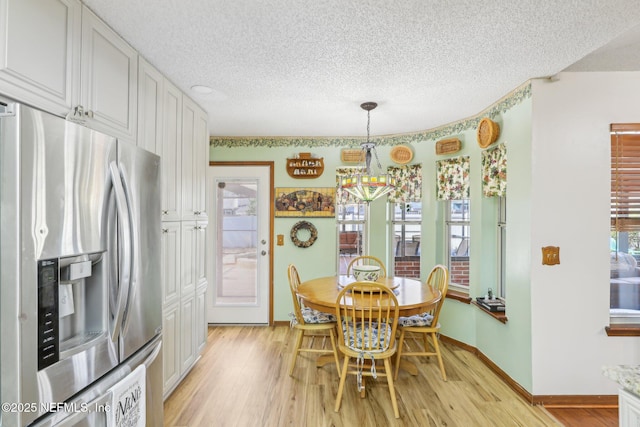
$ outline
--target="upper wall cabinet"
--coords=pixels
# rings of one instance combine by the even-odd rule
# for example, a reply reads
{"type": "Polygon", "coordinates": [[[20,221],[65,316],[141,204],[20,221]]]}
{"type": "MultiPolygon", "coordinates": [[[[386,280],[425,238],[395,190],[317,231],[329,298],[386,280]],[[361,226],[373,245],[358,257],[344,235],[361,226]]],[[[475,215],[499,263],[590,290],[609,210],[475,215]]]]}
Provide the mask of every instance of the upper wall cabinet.
{"type": "Polygon", "coordinates": [[[114,136],[122,137],[132,141],[136,139],[136,127],[137,73],[138,63],[137,52],[78,0],[0,0],[0,94],[60,116],[66,116],[71,112],[71,118],[82,122],[87,126],[114,136]]]}
{"type": "Polygon", "coordinates": [[[81,22],[82,8],[79,0],[0,0],[0,93],[61,116],[66,115],[77,98],[79,89],[81,34],[81,22]]]}
{"type": "Polygon", "coordinates": [[[162,155],[163,102],[164,80],[164,76],[155,68],[140,56],[138,66],[138,130],[137,145],[142,148],[158,155],[162,155]]]}
{"type": "Polygon", "coordinates": [[[87,119],[87,125],[95,129],[134,140],[136,139],[137,93],[138,56],[136,51],[130,46],[92,12],[87,8],[83,6],[82,19],[82,49],[81,72],[81,87],[80,102],[74,107],[74,111],[85,115],[87,119]]]}

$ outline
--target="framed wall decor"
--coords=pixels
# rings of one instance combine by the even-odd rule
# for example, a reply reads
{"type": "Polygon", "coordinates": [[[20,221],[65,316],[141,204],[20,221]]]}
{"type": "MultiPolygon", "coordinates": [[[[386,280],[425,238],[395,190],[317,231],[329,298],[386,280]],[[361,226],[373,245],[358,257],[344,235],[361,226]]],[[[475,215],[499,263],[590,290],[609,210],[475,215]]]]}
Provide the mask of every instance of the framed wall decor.
{"type": "Polygon", "coordinates": [[[303,188],[293,188],[286,187],[275,189],[275,217],[335,217],[335,187],[303,188]]]}

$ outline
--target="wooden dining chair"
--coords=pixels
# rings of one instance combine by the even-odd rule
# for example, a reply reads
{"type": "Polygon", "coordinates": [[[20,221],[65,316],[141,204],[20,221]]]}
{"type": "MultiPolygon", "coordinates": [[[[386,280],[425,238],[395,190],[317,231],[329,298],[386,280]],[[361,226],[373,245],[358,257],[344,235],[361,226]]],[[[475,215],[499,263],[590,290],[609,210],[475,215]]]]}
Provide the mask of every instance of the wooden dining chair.
{"type": "Polygon", "coordinates": [[[339,412],[347,375],[355,375],[357,379],[358,390],[363,398],[365,394],[364,378],[386,376],[395,418],[399,418],[399,413],[394,386],[392,369],[390,359],[396,352],[396,334],[399,308],[397,299],[392,290],[381,284],[370,282],[355,282],[348,285],[339,292],[336,304],[336,313],[339,334],[338,347],[345,357],[343,363],[335,406],[335,411],[339,412]],[[379,360],[383,360],[383,366],[376,366],[379,360]]]}
{"type": "Polygon", "coordinates": [[[347,271],[346,275],[351,275],[353,266],[358,265],[375,265],[380,267],[380,273],[379,277],[386,277],[386,269],[383,262],[379,258],[372,256],[364,255],[366,256],[360,256],[355,258],[348,264],[347,271]]]}
{"type": "Polygon", "coordinates": [[[303,352],[309,353],[330,354],[334,355],[338,375],[340,375],[340,366],[338,354],[336,347],[336,317],[331,313],[325,313],[303,306],[298,295],[297,290],[300,283],[300,277],[296,267],[291,263],[288,268],[288,278],[293,301],[294,312],[290,314],[292,328],[296,329],[295,347],[292,360],[288,374],[292,377],[298,355],[303,352]],[[314,347],[314,343],[317,338],[322,338],[322,344],[320,348],[314,347]],[[326,348],[326,339],[328,336],[330,340],[331,348],[326,348]],[[304,338],[308,338],[308,347],[302,347],[304,338]]]}
{"type": "Polygon", "coordinates": [[[394,378],[397,379],[402,356],[437,356],[443,380],[446,381],[446,374],[439,345],[439,332],[440,328],[439,317],[447,293],[449,280],[449,273],[447,267],[443,265],[435,265],[431,271],[427,279],[427,283],[441,292],[441,298],[433,309],[428,312],[408,317],[400,317],[398,322],[399,338],[394,378]],[[410,339],[413,343],[414,348],[419,348],[419,350],[411,351],[405,351],[405,338],[410,339]],[[432,342],[430,347],[428,337],[430,337],[432,342]],[[417,339],[421,336],[422,340],[417,339]]]}

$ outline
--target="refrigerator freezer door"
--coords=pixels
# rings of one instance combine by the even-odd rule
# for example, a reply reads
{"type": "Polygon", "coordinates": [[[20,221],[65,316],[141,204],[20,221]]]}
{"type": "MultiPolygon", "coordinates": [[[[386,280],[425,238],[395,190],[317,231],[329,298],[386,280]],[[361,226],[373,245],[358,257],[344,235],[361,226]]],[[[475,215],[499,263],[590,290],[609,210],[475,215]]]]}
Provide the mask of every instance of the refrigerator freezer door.
{"type": "Polygon", "coordinates": [[[141,365],[145,365],[145,394],[146,426],[163,426],[162,369],[161,336],[158,336],[125,363],[103,378],[89,389],[70,401],[65,402],[66,406],[62,406],[58,412],[37,421],[32,427],[108,427],[110,418],[118,408],[111,407],[112,399],[111,391],[141,365]]]}
{"type": "Polygon", "coordinates": [[[120,259],[121,263],[131,262],[131,279],[128,298],[124,314],[123,326],[120,335],[120,359],[125,360],[160,332],[162,327],[160,262],[161,252],[161,217],[159,156],[119,140],[118,145],[118,163],[127,200],[131,227],[132,246],[130,259],[120,259]]]}

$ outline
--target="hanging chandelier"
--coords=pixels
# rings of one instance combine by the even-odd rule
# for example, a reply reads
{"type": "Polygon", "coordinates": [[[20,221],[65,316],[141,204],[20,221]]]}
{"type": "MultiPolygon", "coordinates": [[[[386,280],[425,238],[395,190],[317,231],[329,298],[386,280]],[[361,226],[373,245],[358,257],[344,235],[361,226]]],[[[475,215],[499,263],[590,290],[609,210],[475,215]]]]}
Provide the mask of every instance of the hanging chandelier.
{"type": "Polygon", "coordinates": [[[367,203],[389,193],[395,186],[395,181],[390,174],[383,172],[376,150],[374,143],[370,141],[370,111],[377,107],[377,103],[373,102],[366,102],[361,104],[361,108],[367,111],[367,139],[365,143],[361,144],[364,161],[364,165],[356,169],[352,174],[341,177],[339,185],[343,189],[350,193],[358,199],[367,203]],[[375,174],[371,167],[371,161],[373,156],[375,156],[377,170],[375,174]]]}

